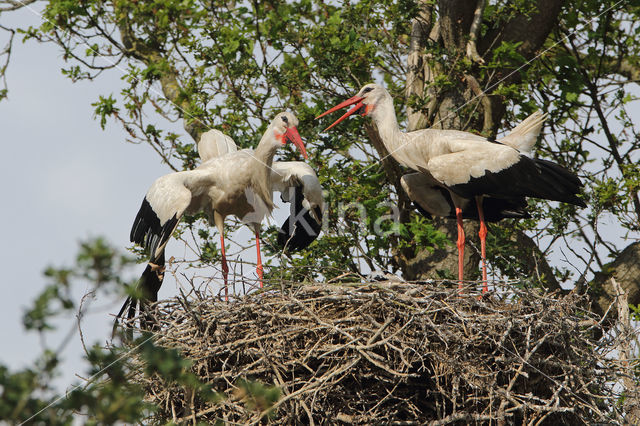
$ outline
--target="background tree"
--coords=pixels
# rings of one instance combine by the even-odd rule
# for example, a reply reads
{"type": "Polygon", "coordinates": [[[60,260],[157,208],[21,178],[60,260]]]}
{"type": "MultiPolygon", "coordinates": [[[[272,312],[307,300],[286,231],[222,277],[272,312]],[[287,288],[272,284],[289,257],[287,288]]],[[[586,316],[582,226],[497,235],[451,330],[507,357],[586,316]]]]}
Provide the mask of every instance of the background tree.
{"type": "MultiPolygon", "coordinates": [[[[639,136],[630,115],[637,106],[638,56],[638,4],[632,0],[608,2],[543,0],[497,1],[363,1],[332,4],[311,0],[296,2],[101,1],[45,1],[43,25],[25,30],[25,36],[60,47],[69,63],[63,72],[74,80],[93,79],[105,72],[123,73],[122,88],[95,101],[95,112],[103,127],[109,118],[120,123],[133,141],[147,143],[173,171],[193,167],[197,161],[194,143],[207,128],[218,127],[232,135],[241,147],[252,146],[275,111],[289,107],[301,119],[301,132],[309,141],[312,164],[317,168],[334,212],[354,201],[361,202],[367,214],[364,224],[354,220],[362,212],[346,207],[346,221],[331,213],[328,230],[312,247],[287,262],[306,268],[270,269],[277,276],[299,279],[306,275],[331,279],[349,271],[357,274],[370,269],[399,269],[408,280],[450,275],[456,258],[450,230],[450,221],[428,221],[414,213],[398,182],[402,169],[385,152],[370,121],[353,120],[331,134],[318,133],[323,126],[312,118],[368,81],[381,79],[395,97],[398,115],[409,130],[428,126],[469,130],[494,138],[537,108],[551,113],[535,154],[563,164],[583,177],[589,208],[582,210],[532,200],[533,219],[491,227],[489,262],[500,277],[529,277],[554,290],[563,282],[584,287],[588,279],[598,310],[610,303],[606,277],[616,274],[634,304],[640,301],[638,275],[627,272],[638,260],[638,244],[626,241],[637,234],[640,217],[638,154],[639,136]],[[398,205],[402,225],[382,235],[373,229],[391,209],[380,202],[391,199],[398,205]],[[575,268],[568,269],[548,260],[552,252],[565,254],[575,268]],[[174,130],[176,121],[183,124],[184,132],[174,130]]],[[[196,217],[184,227],[197,231],[201,257],[206,261],[217,261],[216,240],[196,217]]],[[[477,273],[478,250],[467,250],[466,274],[477,273]]],[[[26,3],[2,1],[3,16],[26,3]]],[[[4,53],[8,62],[13,38],[4,53]]],[[[467,232],[475,234],[474,224],[469,222],[467,232]]]]}
{"type": "MultiPolygon", "coordinates": [[[[611,276],[627,291],[632,305],[640,303],[640,244],[637,240],[640,217],[638,107],[640,7],[637,1],[435,1],[364,1],[329,4],[316,0],[259,2],[137,1],[0,0],[0,17],[10,18],[12,11],[26,6],[45,8],[42,26],[19,31],[2,18],[7,43],[0,53],[2,77],[18,40],[24,37],[52,44],[69,62],[63,72],[73,81],[94,79],[107,72],[122,75],[122,86],[96,100],[95,113],[103,127],[109,119],[121,124],[133,142],[147,143],[172,171],[196,165],[194,143],[207,128],[216,127],[232,135],[241,147],[254,146],[265,125],[277,110],[291,108],[301,120],[300,131],[308,141],[311,160],[326,187],[332,210],[327,231],[306,251],[285,261],[300,268],[270,268],[271,275],[293,279],[314,278],[330,279],[374,269],[399,270],[407,280],[451,275],[456,261],[450,221],[429,221],[414,213],[398,182],[402,169],[384,150],[369,119],[352,119],[330,134],[319,133],[326,123],[312,119],[371,80],[382,81],[394,96],[397,115],[408,130],[431,126],[468,130],[495,138],[538,108],[550,113],[535,155],[556,161],[577,172],[584,181],[588,210],[532,201],[533,220],[491,225],[489,263],[499,276],[525,278],[555,290],[561,282],[591,293],[595,311],[605,311],[612,301],[611,276]],[[389,199],[398,205],[401,224],[397,229],[382,221],[387,236],[374,232],[376,224],[390,212],[389,199]],[[361,212],[348,204],[361,201],[368,220],[358,223],[361,212]],[[562,267],[559,253],[568,258],[573,268],[562,267]],[[346,220],[335,214],[342,206],[346,220]]],[[[52,314],[67,314],[79,308],[68,294],[69,282],[91,282],[101,291],[122,287],[121,270],[129,264],[103,242],[84,245],[74,269],[49,269],[50,282],[24,319],[28,328],[46,334],[52,314]]],[[[36,419],[52,424],[69,422],[73,412],[101,413],[98,422],[135,421],[142,417],[140,389],[126,387],[125,367],[110,372],[114,387],[92,386],[40,413],[36,419]]],[[[57,373],[57,348],[47,348],[37,366],[13,373],[0,365],[3,394],[0,417],[23,420],[56,400],[46,383],[57,373]]],[[[195,234],[202,263],[217,263],[217,240],[199,218],[193,218],[180,229],[195,234]]],[[[183,359],[169,354],[163,371],[176,371],[175,380],[184,385],[197,386],[192,377],[180,375],[183,359]]],[[[92,347],[87,352],[96,372],[119,354],[92,347]]],[[[477,272],[478,250],[467,250],[466,277],[477,272]]],[[[476,234],[473,222],[467,224],[467,235],[476,234]]],[[[3,79],[2,98],[11,85],[3,79]]]]}

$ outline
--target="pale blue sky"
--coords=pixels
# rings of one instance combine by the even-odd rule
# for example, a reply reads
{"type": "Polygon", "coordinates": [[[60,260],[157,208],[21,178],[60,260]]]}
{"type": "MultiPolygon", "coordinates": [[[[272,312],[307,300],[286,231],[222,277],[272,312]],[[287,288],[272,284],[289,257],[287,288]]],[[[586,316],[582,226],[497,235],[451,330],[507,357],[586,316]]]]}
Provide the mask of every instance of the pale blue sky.
{"type": "MultiPolygon", "coordinates": [[[[93,118],[91,104],[102,94],[117,93],[121,83],[117,73],[107,73],[93,83],[83,82],[74,84],[61,74],[62,56],[54,45],[42,45],[32,41],[22,44],[19,40],[14,46],[8,73],[9,99],[0,103],[0,127],[2,131],[2,164],[0,174],[3,184],[3,199],[0,220],[4,225],[0,257],[4,266],[0,281],[2,322],[0,360],[13,368],[26,367],[40,352],[38,335],[24,333],[21,323],[22,314],[46,283],[42,273],[47,265],[60,266],[73,266],[79,242],[93,236],[106,236],[110,243],[119,247],[128,247],[129,230],[143,196],[154,178],[169,171],[160,162],[149,146],[126,143],[124,132],[113,123],[104,132],[93,118]]],[[[107,313],[115,310],[115,301],[94,301],[94,314],[87,319],[85,335],[89,343],[104,341],[108,336],[111,320],[107,313]]],[[[75,338],[65,352],[64,377],[59,380],[61,384],[76,381],[72,374],[86,372],[86,364],[78,362],[81,352],[79,339],[75,338]]],[[[0,16],[5,25],[36,25],[40,19],[32,12],[24,10],[0,16]]],[[[55,339],[66,333],[70,324],[66,324],[59,334],[52,336],[50,344],[55,348],[55,339]]]]}

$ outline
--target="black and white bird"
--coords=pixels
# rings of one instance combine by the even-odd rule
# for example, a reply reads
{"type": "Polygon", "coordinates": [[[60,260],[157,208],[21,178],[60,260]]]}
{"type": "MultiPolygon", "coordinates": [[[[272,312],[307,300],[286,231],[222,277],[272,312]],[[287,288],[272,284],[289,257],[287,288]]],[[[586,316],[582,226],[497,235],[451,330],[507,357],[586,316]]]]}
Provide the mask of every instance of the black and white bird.
{"type": "Polygon", "coordinates": [[[545,115],[536,112],[522,122],[500,141],[495,141],[467,132],[454,130],[424,129],[406,133],[400,130],[395,113],[392,98],[386,89],[376,84],[366,84],[356,95],[321,114],[317,118],[351,105],[355,105],[325,130],[331,128],[353,114],[370,115],[376,124],[380,137],[391,156],[404,166],[417,172],[403,176],[401,182],[408,195],[424,212],[434,215],[449,217],[456,217],[458,226],[458,277],[461,284],[463,279],[464,232],[462,225],[462,218],[479,219],[483,277],[483,291],[487,290],[486,257],[486,221],[497,221],[503,218],[517,218],[528,217],[526,197],[531,197],[565,202],[584,207],[585,203],[577,196],[583,184],[578,177],[558,164],[545,160],[532,158],[528,155],[539,134],[545,115]]]}
{"type": "MultiPolygon", "coordinates": [[[[431,176],[421,172],[416,172],[402,176],[400,181],[403,188],[418,210],[426,217],[438,216],[450,218],[456,218],[456,207],[451,190],[431,176]]],[[[462,219],[480,220],[479,214],[482,210],[485,222],[497,222],[505,218],[530,218],[527,208],[527,202],[524,197],[510,198],[499,198],[483,195],[479,210],[477,203],[477,197],[469,198],[464,198],[458,195],[457,200],[462,212],[462,219]]],[[[507,135],[497,142],[511,147],[530,157],[531,153],[547,115],[536,111],[524,120],[507,135]]],[[[483,284],[483,291],[487,291],[486,250],[483,234],[486,238],[486,227],[480,231],[483,284]]]]}
{"type": "MultiPolygon", "coordinates": [[[[131,241],[144,247],[149,253],[149,262],[138,283],[139,296],[127,298],[116,318],[116,323],[126,310],[128,319],[133,318],[138,310],[143,311],[147,303],[157,301],[157,295],[163,280],[165,257],[165,247],[182,216],[202,211],[218,229],[220,236],[225,298],[228,298],[228,269],[225,252],[224,237],[224,218],[233,214],[255,231],[257,255],[257,274],[262,287],[263,270],[260,247],[260,225],[264,217],[270,214],[274,206],[272,197],[274,186],[283,191],[293,187],[293,192],[299,186],[315,177],[309,197],[303,201],[313,211],[322,211],[322,192],[312,168],[297,167],[297,171],[303,170],[307,173],[299,177],[295,171],[287,173],[290,168],[286,163],[279,167],[273,160],[276,150],[287,142],[295,144],[305,158],[307,158],[304,144],[297,130],[298,119],[288,111],[277,115],[268,127],[255,150],[250,149],[238,150],[232,139],[217,130],[212,130],[202,135],[198,148],[202,164],[193,170],[171,173],[157,179],[146,194],[133,225],[130,236],[131,241]]],[[[304,227],[291,227],[295,231],[304,227]]]]}
{"type": "MultiPolygon", "coordinates": [[[[277,239],[277,247],[292,252],[298,251],[310,245],[317,237],[321,229],[324,201],[322,188],[315,172],[307,163],[299,161],[274,161],[271,167],[271,180],[272,190],[280,192],[281,201],[290,203],[290,215],[279,229],[277,239]]],[[[205,161],[213,157],[219,157],[228,153],[237,151],[237,146],[232,138],[214,129],[203,134],[198,145],[198,152],[201,160],[205,161]]]]}

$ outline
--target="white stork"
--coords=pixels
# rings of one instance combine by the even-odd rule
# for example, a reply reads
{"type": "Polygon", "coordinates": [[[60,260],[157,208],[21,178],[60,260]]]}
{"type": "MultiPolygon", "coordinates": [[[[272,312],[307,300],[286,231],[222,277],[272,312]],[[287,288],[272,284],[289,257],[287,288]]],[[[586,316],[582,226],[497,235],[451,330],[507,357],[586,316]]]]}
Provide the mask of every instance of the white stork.
{"type": "MultiPolygon", "coordinates": [[[[138,283],[139,296],[127,298],[116,318],[116,322],[128,307],[128,318],[134,318],[138,305],[142,312],[146,303],[155,301],[163,279],[165,246],[183,215],[204,211],[220,232],[222,263],[226,299],[228,295],[227,279],[228,273],[224,244],[224,218],[232,214],[254,229],[256,237],[257,261],[257,273],[262,287],[263,269],[261,259],[259,234],[261,220],[273,210],[272,194],[274,180],[284,189],[287,181],[274,171],[273,158],[277,149],[289,141],[295,144],[305,158],[307,158],[305,147],[296,127],[299,121],[292,113],[284,112],[277,115],[268,127],[255,150],[248,149],[238,150],[232,139],[216,130],[204,133],[197,147],[203,163],[193,170],[171,173],[157,179],[146,194],[133,225],[130,236],[131,241],[144,247],[150,252],[150,260],[138,283]]],[[[306,204],[312,209],[323,206],[315,199],[306,204]]],[[[293,187],[299,183],[290,177],[289,181],[293,187]]]]}
{"type": "MultiPolygon", "coordinates": [[[[418,210],[427,217],[437,216],[456,218],[455,205],[451,192],[442,184],[429,175],[419,172],[403,175],[401,179],[401,185],[418,210]]],[[[477,198],[465,198],[458,196],[463,219],[470,219],[479,220],[479,211],[483,212],[485,222],[496,222],[505,218],[530,218],[527,208],[527,203],[525,197],[513,198],[498,198],[484,195],[479,209],[477,203],[477,198]]],[[[528,117],[498,142],[516,149],[529,157],[547,115],[537,111],[528,117]]],[[[486,248],[481,234],[481,251],[483,282],[483,292],[487,292],[486,253],[486,248]]],[[[486,227],[484,232],[486,237],[486,227]]]]}
{"type": "MultiPolygon", "coordinates": [[[[416,207],[420,211],[426,216],[438,216],[455,218],[455,207],[451,193],[443,184],[431,176],[420,172],[403,175],[401,179],[401,184],[416,207]]],[[[512,130],[509,134],[497,142],[514,148],[527,156],[531,156],[531,151],[547,115],[536,111],[512,130]]],[[[482,206],[486,222],[494,222],[504,218],[526,218],[530,217],[526,209],[527,205],[524,197],[518,198],[499,198],[484,196],[482,206]]],[[[463,219],[479,219],[475,198],[460,198],[463,219]]]]}
{"type": "MultiPolygon", "coordinates": [[[[316,239],[320,231],[324,206],[323,191],[315,171],[306,162],[296,161],[273,161],[271,168],[271,182],[272,190],[280,192],[282,201],[291,203],[290,215],[278,231],[277,246],[291,252],[305,248],[316,239]]],[[[203,134],[198,145],[198,152],[202,161],[237,151],[237,147],[232,138],[214,129],[203,134]]]]}
{"type": "Polygon", "coordinates": [[[376,84],[366,84],[356,95],[321,114],[318,118],[347,106],[355,105],[325,130],[329,129],[354,113],[371,116],[377,126],[380,137],[390,154],[401,164],[418,172],[402,176],[402,185],[412,200],[428,213],[447,217],[456,216],[458,228],[457,248],[459,253],[458,276],[461,285],[463,278],[464,231],[462,227],[462,217],[479,219],[483,276],[483,291],[487,291],[486,256],[486,221],[496,221],[506,217],[527,217],[525,196],[565,202],[585,207],[585,203],[577,196],[582,186],[579,178],[558,164],[544,160],[531,158],[523,154],[530,151],[537,138],[545,116],[537,112],[518,125],[509,135],[497,142],[471,133],[454,130],[425,129],[406,133],[400,131],[394,109],[392,97],[384,88],[376,84]]]}

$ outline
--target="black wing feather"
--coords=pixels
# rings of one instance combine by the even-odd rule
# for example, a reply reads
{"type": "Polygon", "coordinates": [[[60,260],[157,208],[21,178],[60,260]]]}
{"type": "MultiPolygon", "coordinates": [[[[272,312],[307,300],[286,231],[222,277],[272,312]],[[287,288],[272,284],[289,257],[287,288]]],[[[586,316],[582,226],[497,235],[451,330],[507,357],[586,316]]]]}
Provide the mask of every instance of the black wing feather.
{"type": "Polygon", "coordinates": [[[481,177],[470,179],[468,183],[454,185],[449,188],[461,196],[470,199],[478,195],[486,195],[491,197],[512,199],[514,198],[531,197],[565,202],[585,207],[584,201],[577,197],[582,187],[582,183],[578,177],[563,167],[550,161],[522,156],[518,162],[507,168],[495,173],[488,171],[481,177]]]}
{"type": "Polygon", "coordinates": [[[178,218],[176,214],[164,224],[161,223],[157,215],[148,201],[145,197],[134,221],[130,235],[130,241],[140,245],[150,252],[152,262],[157,263],[153,256],[157,248],[165,244],[171,236],[178,222],[178,218]]]}
{"type": "MultiPolygon", "coordinates": [[[[483,209],[486,222],[497,222],[506,218],[529,218],[531,217],[527,210],[527,201],[523,198],[504,199],[489,197],[483,197],[483,209]]],[[[479,220],[477,205],[475,197],[470,199],[462,210],[462,215],[463,219],[479,220]]],[[[443,195],[447,200],[450,206],[449,214],[445,217],[452,218],[456,218],[455,211],[455,206],[448,191],[441,187],[443,195]]],[[[426,211],[418,203],[413,202],[414,207],[425,217],[432,219],[433,215],[426,211]]]]}
{"type": "Polygon", "coordinates": [[[414,201],[412,203],[415,209],[421,213],[421,214],[429,219],[433,219],[433,215],[431,214],[420,206],[421,205],[414,201]]]}
{"type": "MultiPolygon", "coordinates": [[[[302,202],[304,197],[302,187],[295,185],[294,190],[293,200],[291,200],[290,215],[279,229],[277,239],[277,245],[281,250],[286,248],[287,251],[292,252],[298,251],[307,247],[316,239],[320,232],[321,226],[310,214],[309,210],[303,207],[302,202]]],[[[317,206],[314,211],[318,218],[322,218],[322,210],[317,206]]]]}
{"type": "Polygon", "coordinates": [[[164,249],[153,264],[149,263],[137,283],[136,288],[139,293],[138,297],[134,296],[129,296],[124,303],[116,317],[113,330],[114,335],[119,322],[126,310],[126,316],[129,321],[134,318],[139,311],[141,315],[141,328],[147,330],[153,328],[153,320],[146,315],[147,313],[148,304],[158,301],[158,293],[163,281],[165,268],[164,249]]]}
{"type": "MultiPolygon", "coordinates": [[[[529,218],[531,217],[527,209],[527,203],[525,198],[503,198],[483,197],[482,204],[484,214],[486,222],[496,222],[506,218],[529,218]]],[[[471,204],[469,218],[472,219],[479,220],[476,200],[474,198],[471,204]]]]}

